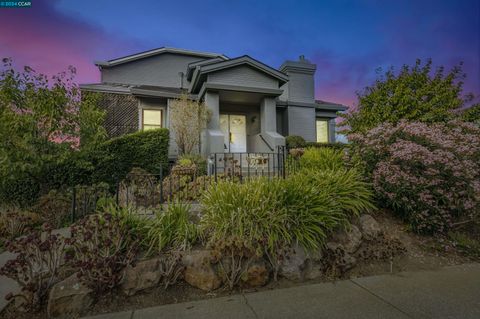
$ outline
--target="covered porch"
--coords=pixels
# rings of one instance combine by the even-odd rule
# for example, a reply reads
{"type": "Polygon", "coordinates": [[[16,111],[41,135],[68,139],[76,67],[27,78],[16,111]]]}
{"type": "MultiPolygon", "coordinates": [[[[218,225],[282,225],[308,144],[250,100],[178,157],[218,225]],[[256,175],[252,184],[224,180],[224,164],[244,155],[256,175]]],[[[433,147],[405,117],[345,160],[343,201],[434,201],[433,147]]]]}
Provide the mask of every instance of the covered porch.
{"type": "Polygon", "coordinates": [[[210,119],[207,125],[204,136],[202,145],[205,146],[204,153],[207,156],[214,153],[267,153],[276,152],[278,146],[286,145],[284,137],[277,133],[276,120],[276,108],[275,97],[266,93],[223,90],[208,90],[205,94],[205,103],[210,112],[210,119]]]}

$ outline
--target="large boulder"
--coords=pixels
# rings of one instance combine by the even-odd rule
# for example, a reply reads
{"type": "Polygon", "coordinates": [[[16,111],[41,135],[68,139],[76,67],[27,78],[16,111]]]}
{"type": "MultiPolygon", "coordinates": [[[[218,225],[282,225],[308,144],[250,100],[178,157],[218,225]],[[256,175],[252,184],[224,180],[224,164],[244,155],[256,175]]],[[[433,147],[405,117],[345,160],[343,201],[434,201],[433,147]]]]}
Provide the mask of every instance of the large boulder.
{"type": "Polygon", "coordinates": [[[93,304],[93,291],[84,284],[79,281],[77,274],[73,274],[73,275],[53,286],[49,294],[47,310],[49,318],[70,318],[78,316],[81,313],[87,310],[93,304]]]}
{"type": "Polygon", "coordinates": [[[335,242],[330,242],[326,244],[326,253],[329,257],[325,260],[331,264],[327,265],[326,264],[326,268],[332,267],[339,270],[342,273],[354,267],[357,262],[356,258],[347,252],[343,245],[335,242]]]}
{"type": "Polygon", "coordinates": [[[332,241],[341,244],[347,253],[351,254],[358,250],[362,242],[362,234],[358,227],[352,224],[348,230],[344,230],[336,232],[332,238],[332,241]]]}
{"type": "Polygon", "coordinates": [[[130,295],[134,295],[140,291],[158,286],[163,274],[160,271],[160,258],[154,258],[152,259],[144,260],[137,263],[134,267],[128,266],[125,271],[125,274],[120,287],[125,294],[130,295]]]}
{"type": "Polygon", "coordinates": [[[192,286],[207,291],[218,289],[222,283],[222,281],[216,272],[212,263],[212,252],[209,250],[194,250],[184,254],[182,258],[182,262],[185,267],[184,276],[184,280],[192,286]]]}
{"type": "Polygon", "coordinates": [[[280,267],[279,271],[279,275],[290,280],[294,281],[298,281],[303,280],[303,270],[307,267],[307,263],[309,258],[305,250],[301,245],[295,244],[285,255],[280,267]]]}
{"type": "Polygon", "coordinates": [[[252,262],[249,266],[247,270],[241,279],[244,285],[248,287],[259,287],[263,286],[268,283],[269,275],[269,270],[266,263],[263,259],[259,259],[252,262]]]}
{"type": "Polygon", "coordinates": [[[375,239],[381,235],[382,231],[380,226],[376,220],[370,215],[362,215],[359,220],[360,227],[363,235],[367,240],[371,240],[375,239]]]}

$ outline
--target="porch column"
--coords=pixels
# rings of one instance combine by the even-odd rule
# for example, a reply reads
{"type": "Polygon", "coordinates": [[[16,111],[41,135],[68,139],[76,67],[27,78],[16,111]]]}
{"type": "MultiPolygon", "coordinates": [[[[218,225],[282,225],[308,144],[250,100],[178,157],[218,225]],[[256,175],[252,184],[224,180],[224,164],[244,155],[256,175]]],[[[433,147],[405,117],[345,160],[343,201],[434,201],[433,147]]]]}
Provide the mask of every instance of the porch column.
{"type": "Polygon", "coordinates": [[[204,146],[205,154],[203,155],[207,156],[213,153],[224,153],[224,137],[220,127],[219,95],[218,92],[208,92],[208,90],[205,94],[205,104],[210,111],[211,115],[207,126],[205,137],[205,148],[204,146]]]}
{"type": "Polygon", "coordinates": [[[285,146],[285,138],[281,135],[277,133],[276,108],[276,102],[274,98],[270,97],[263,97],[260,108],[261,132],[262,135],[268,143],[274,150],[276,152],[278,146],[285,146]]]}

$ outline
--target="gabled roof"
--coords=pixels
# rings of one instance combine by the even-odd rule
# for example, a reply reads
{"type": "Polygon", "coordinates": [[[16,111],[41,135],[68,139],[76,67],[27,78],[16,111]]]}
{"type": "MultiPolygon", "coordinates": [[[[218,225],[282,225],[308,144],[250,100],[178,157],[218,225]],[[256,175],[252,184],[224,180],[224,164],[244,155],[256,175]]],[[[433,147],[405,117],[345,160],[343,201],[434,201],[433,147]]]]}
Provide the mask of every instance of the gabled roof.
{"type": "Polygon", "coordinates": [[[203,65],[198,65],[196,66],[192,76],[190,91],[192,92],[199,89],[202,81],[201,80],[205,75],[209,73],[218,71],[243,65],[247,65],[278,80],[281,85],[288,81],[288,76],[285,74],[257,60],[254,59],[247,55],[245,55],[240,57],[220,62],[203,65]]]}
{"type": "Polygon", "coordinates": [[[197,66],[202,66],[215,63],[222,62],[229,59],[227,59],[222,57],[214,57],[216,58],[209,59],[191,63],[188,66],[186,75],[188,80],[190,81],[197,66]]]}
{"type": "Polygon", "coordinates": [[[229,59],[225,55],[216,53],[196,51],[175,48],[165,47],[154,49],[130,55],[106,61],[99,61],[95,62],[95,65],[103,67],[109,67],[141,59],[162,54],[166,53],[170,53],[208,58],[212,58],[219,57],[222,59],[229,59]]]}

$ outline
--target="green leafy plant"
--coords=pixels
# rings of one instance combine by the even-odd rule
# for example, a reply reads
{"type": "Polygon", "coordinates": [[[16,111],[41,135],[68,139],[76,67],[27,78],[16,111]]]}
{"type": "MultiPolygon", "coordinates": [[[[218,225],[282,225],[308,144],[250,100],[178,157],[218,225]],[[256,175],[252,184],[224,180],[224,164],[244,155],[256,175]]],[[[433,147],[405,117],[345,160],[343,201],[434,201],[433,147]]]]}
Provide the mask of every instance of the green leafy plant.
{"type": "MultiPolygon", "coordinates": [[[[375,83],[358,94],[358,107],[351,112],[341,115],[345,119],[341,124],[351,133],[365,132],[385,122],[396,124],[401,120],[416,121],[429,123],[446,122],[459,117],[456,112],[473,100],[474,96],[463,92],[463,80],[465,76],[462,70],[462,64],[454,67],[446,74],[443,66],[432,71],[432,61],[428,60],[424,65],[419,59],[413,66],[404,65],[397,73],[391,68],[383,75],[378,78],[375,83]]],[[[475,118],[475,110],[470,114],[475,118]]]]}
{"type": "Polygon", "coordinates": [[[305,148],[303,155],[299,159],[299,166],[304,169],[311,170],[334,170],[339,169],[344,167],[344,154],[341,150],[337,150],[330,148],[305,148]]]}
{"type": "Polygon", "coordinates": [[[277,241],[291,242],[291,237],[286,224],[287,215],[277,194],[282,191],[282,182],[278,180],[269,181],[263,178],[257,178],[242,184],[229,181],[220,182],[210,187],[204,194],[202,198],[203,213],[200,224],[201,228],[210,241],[214,242],[234,237],[246,240],[252,248],[263,244],[268,249],[273,249],[277,241]]]}
{"type": "Polygon", "coordinates": [[[288,136],[287,136],[285,140],[287,148],[289,149],[294,148],[302,148],[306,146],[306,142],[304,138],[300,136],[292,135],[288,136]]]}
{"type": "Polygon", "coordinates": [[[3,65],[0,70],[0,163],[0,201],[7,203],[15,203],[24,207],[33,204],[41,193],[49,185],[55,182],[52,175],[46,173],[75,151],[82,139],[82,147],[100,142],[105,136],[102,124],[103,112],[96,107],[96,95],[81,99],[80,90],[73,80],[76,72],[75,68],[69,67],[67,71],[51,77],[36,72],[26,65],[21,72],[13,66],[12,59],[3,59],[3,65]]]}
{"type": "Polygon", "coordinates": [[[198,154],[185,154],[180,156],[178,162],[182,165],[190,165],[194,164],[196,169],[196,176],[202,176],[207,174],[207,162],[205,158],[198,154]]]}
{"type": "Polygon", "coordinates": [[[187,249],[197,240],[198,236],[197,226],[190,221],[190,205],[176,201],[168,202],[167,206],[156,213],[154,218],[148,221],[146,225],[146,230],[143,245],[148,249],[147,254],[159,254],[168,250],[183,250],[187,249]]]}
{"type": "Polygon", "coordinates": [[[114,138],[102,144],[95,149],[88,152],[87,157],[94,167],[91,177],[93,183],[106,182],[113,188],[118,181],[123,180],[134,167],[140,168],[151,174],[159,174],[161,167],[166,173],[168,164],[168,155],[169,133],[168,129],[157,129],[153,130],[143,131],[124,135],[120,137],[114,138]]]}
{"type": "Polygon", "coordinates": [[[331,148],[340,150],[345,149],[348,145],[348,144],[336,142],[337,143],[327,143],[311,142],[307,142],[305,146],[305,147],[320,148],[331,148]]]}
{"type": "MultiPolygon", "coordinates": [[[[347,227],[351,218],[374,208],[372,201],[373,194],[368,184],[362,181],[361,176],[354,170],[342,169],[306,170],[289,177],[285,180],[270,180],[263,178],[254,179],[242,184],[226,181],[211,186],[204,194],[202,198],[203,213],[200,224],[202,230],[208,243],[214,248],[219,243],[240,241],[241,244],[219,246],[218,250],[224,253],[229,251],[236,260],[231,262],[238,266],[247,263],[252,254],[236,255],[237,246],[248,247],[251,251],[261,255],[265,254],[273,268],[275,278],[282,258],[286,250],[293,242],[297,242],[308,250],[314,250],[323,246],[331,232],[340,227],[347,227]]],[[[229,282],[237,282],[231,278],[238,278],[230,272],[229,282]]]]}

